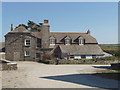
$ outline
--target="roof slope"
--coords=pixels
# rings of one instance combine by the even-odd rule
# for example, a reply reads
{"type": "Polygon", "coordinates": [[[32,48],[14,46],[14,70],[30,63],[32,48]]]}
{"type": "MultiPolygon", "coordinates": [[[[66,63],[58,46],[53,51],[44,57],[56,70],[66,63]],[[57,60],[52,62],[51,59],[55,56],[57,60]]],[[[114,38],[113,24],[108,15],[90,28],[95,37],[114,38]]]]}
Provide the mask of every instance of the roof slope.
{"type": "Polygon", "coordinates": [[[72,55],[103,55],[103,52],[101,48],[97,45],[59,45],[60,48],[62,53],[66,53],[72,55]]]}
{"type": "Polygon", "coordinates": [[[21,25],[19,26],[12,31],[10,32],[31,32],[25,28],[25,27],[21,25]]]}
{"type": "Polygon", "coordinates": [[[85,39],[85,43],[98,43],[96,39],[89,34],[83,33],[64,33],[54,32],[50,32],[50,36],[54,36],[57,40],[57,43],[60,43],[62,40],[63,39],[67,36],[68,36],[72,39],[72,43],[76,43],[76,38],[77,40],[80,36],[84,38],[85,39]]]}

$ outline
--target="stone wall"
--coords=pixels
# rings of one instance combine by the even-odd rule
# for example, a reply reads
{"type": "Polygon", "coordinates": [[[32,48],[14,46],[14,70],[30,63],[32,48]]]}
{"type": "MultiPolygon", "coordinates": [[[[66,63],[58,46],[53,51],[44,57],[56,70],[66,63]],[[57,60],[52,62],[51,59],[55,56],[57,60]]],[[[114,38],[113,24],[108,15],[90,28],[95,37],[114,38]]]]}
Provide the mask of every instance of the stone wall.
{"type": "Polygon", "coordinates": [[[32,36],[28,33],[10,33],[9,35],[8,33],[5,39],[5,49],[6,47],[5,54],[6,52],[5,56],[5,59],[10,60],[35,60],[36,48],[36,38],[32,36]],[[30,39],[31,41],[31,45],[29,46],[25,46],[24,41],[26,39],[30,39]],[[31,52],[30,56],[24,56],[25,49],[26,50],[27,50],[31,52]]]}
{"type": "Polygon", "coordinates": [[[117,63],[119,61],[117,60],[69,60],[61,59],[60,61],[59,59],[59,64],[106,64],[117,63]]]}

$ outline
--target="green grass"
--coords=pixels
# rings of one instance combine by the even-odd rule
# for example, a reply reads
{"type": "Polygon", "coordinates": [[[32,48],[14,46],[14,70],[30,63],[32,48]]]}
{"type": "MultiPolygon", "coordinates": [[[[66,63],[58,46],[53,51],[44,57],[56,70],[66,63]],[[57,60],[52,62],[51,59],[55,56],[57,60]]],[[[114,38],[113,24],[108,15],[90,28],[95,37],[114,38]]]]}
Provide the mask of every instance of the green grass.
{"type": "Polygon", "coordinates": [[[120,77],[119,79],[120,74],[120,70],[116,70],[106,69],[108,70],[103,70],[99,71],[95,74],[93,75],[99,76],[103,78],[114,79],[115,80],[119,80],[120,82],[120,77]]]}
{"type": "Polygon", "coordinates": [[[120,73],[120,70],[116,70],[106,69],[108,70],[103,70],[97,72],[99,73],[120,73]]]}

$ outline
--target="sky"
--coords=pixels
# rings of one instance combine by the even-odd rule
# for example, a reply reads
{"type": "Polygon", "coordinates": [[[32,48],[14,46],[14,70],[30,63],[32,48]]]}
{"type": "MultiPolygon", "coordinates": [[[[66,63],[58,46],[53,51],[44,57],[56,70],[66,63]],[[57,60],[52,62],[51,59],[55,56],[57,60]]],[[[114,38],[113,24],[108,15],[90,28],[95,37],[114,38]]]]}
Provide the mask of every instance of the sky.
{"type": "Polygon", "coordinates": [[[50,27],[50,31],[53,32],[79,32],[83,33],[87,31],[88,29],[91,31],[91,35],[96,38],[99,44],[117,44],[118,42],[118,3],[116,2],[3,2],[2,5],[2,37],[3,37],[0,41],[4,41],[4,35],[8,33],[10,30],[10,24],[14,24],[14,27],[18,26],[20,24],[25,24],[27,25],[28,20],[34,21],[36,23],[43,23],[44,18],[49,20],[50,27]]]}

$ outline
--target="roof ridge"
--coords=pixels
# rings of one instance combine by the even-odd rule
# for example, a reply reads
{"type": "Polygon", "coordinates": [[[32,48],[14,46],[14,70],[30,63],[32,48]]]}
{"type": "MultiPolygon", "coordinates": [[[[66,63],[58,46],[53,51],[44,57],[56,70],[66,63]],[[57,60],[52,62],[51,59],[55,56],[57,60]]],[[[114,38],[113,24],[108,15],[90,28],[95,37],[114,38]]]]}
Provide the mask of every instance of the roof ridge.
{"type": "Polygon", "coordinates": [[[60,34],[88,34],[86,33],[74,32],[51,32],[49,33],[60,34]]]}

